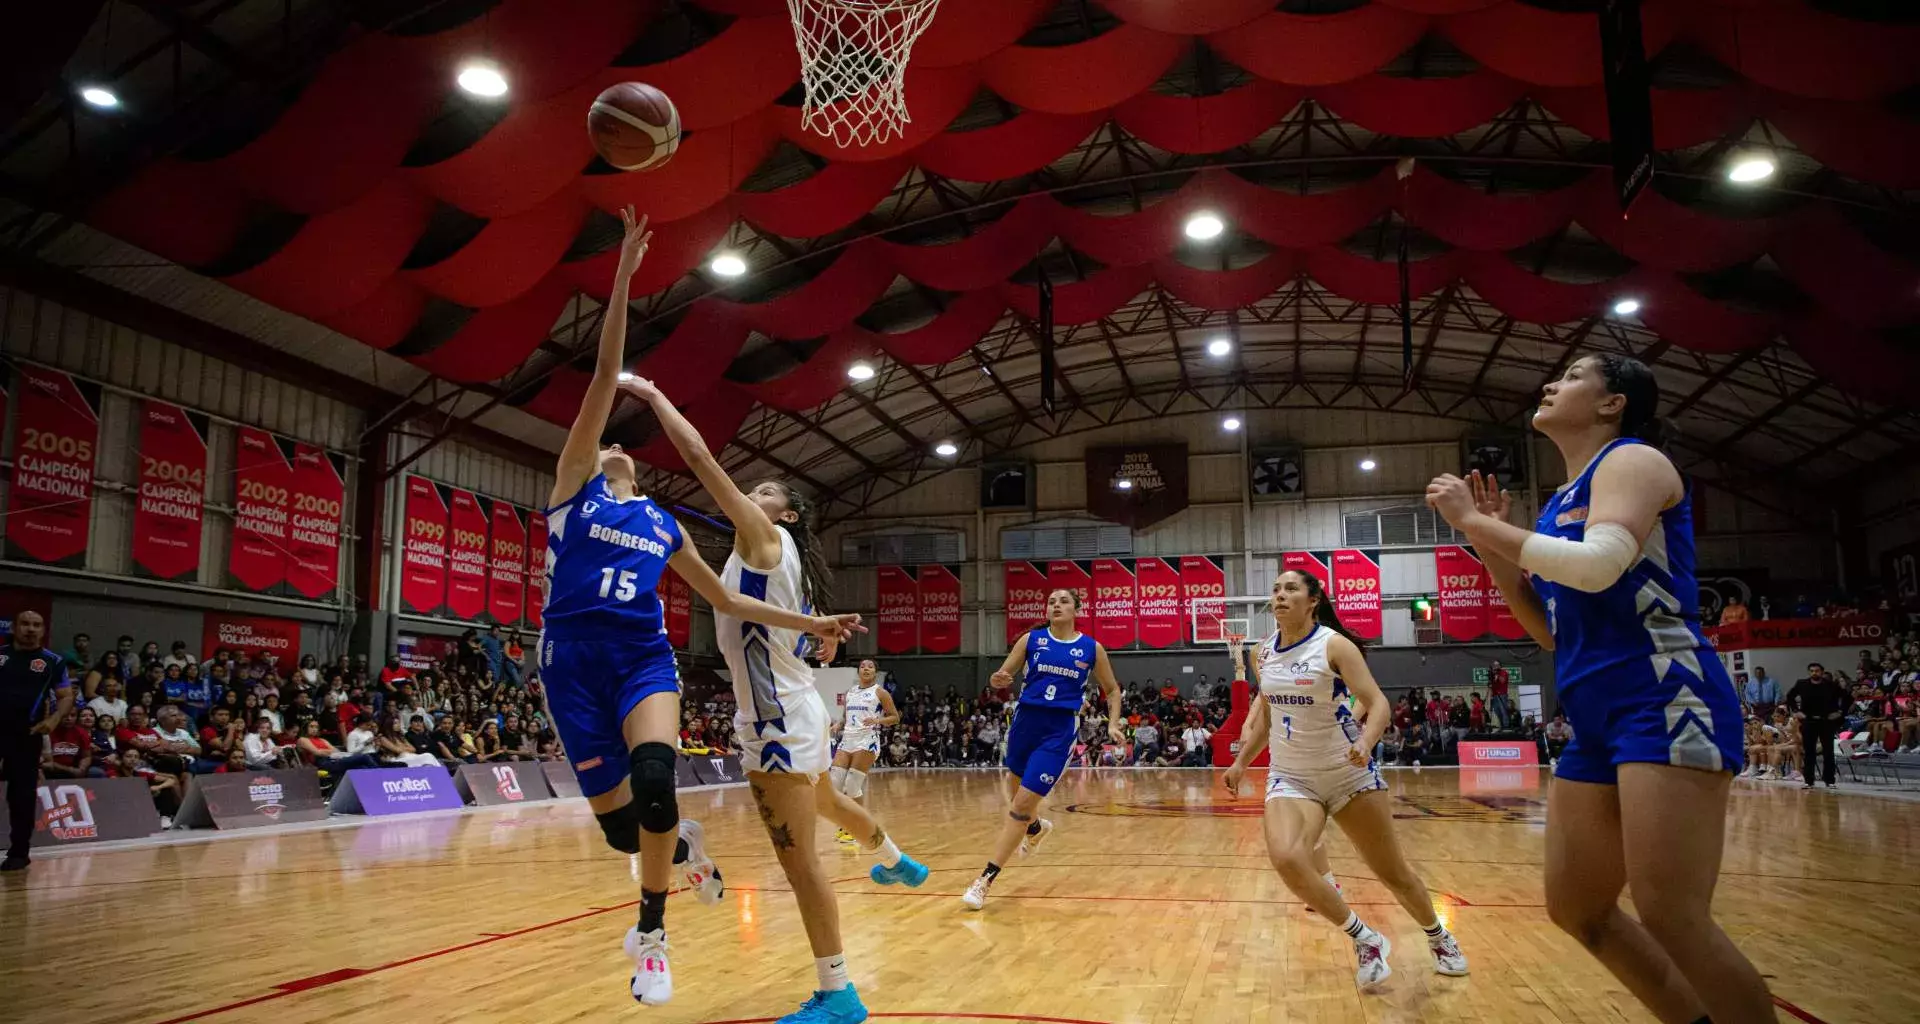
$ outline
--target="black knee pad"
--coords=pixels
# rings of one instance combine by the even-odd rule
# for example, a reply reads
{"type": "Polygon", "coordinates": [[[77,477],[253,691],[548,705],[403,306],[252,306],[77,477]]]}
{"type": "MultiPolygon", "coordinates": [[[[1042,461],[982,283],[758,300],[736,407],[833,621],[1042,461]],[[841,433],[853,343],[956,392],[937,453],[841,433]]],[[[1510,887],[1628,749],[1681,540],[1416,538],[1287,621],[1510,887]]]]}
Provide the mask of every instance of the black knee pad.
{"type": "Polygon", "coordinates": [[[640,849],[639,841],[640,824],[638,807],[633,801],[615,810],[595,815],[609,846],[619,852],[627,854],[637,854],[640,849]]]}
{"type": "Polygon", "coordinates": [[[649,742],[633,747],[630,756],[630,784],[634,798],[632,803],[642,828],[651,833],[666,833],[676,830],[679,819],[676,795],[677,752],[673,746],[665,743],[649,742]]]}

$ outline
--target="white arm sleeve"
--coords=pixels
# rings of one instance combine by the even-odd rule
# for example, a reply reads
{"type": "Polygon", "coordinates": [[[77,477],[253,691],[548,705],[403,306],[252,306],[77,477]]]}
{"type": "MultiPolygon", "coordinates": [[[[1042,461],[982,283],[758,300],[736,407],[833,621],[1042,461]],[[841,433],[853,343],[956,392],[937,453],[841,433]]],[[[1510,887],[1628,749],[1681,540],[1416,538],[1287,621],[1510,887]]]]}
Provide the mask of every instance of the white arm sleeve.
{"type": "Polygon", "coordinates": [[[1625,528],[1613,523],[1598,523],[1587,527],[1584,541],[1576,541],[1535,533],[1526,540],[1520,553],[1519,565],[1545,579],[1591,593],[1597,593],[1614,584],[1639,557],[1639,546],[1625,528]]]}

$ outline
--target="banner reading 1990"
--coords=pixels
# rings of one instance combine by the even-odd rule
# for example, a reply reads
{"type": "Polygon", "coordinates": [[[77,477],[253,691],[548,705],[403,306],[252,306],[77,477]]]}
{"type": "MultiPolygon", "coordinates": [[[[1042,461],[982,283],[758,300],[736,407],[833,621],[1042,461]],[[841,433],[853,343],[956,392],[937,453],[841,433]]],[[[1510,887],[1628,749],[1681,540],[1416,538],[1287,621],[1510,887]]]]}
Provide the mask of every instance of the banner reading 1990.
{"type": "Polygon", "coordinates": [[[18,418],[6,530],[6,549],[9,558],[58,565],[82,565],[89,540],[99,419],[99,387],[57,371],[23,364],[18,368],[18,418]]]}

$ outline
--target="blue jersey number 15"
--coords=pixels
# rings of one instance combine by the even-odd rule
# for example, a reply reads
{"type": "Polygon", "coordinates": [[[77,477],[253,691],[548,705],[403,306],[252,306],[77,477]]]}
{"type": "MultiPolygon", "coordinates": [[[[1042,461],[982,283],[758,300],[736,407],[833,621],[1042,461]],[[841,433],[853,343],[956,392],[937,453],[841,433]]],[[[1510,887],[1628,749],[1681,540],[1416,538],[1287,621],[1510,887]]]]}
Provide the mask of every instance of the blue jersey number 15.
{"type": "Polygon", "coordinates": [[[610,566],[602,569],[602,580],[599,590],[599,597],[604,598],[611,596],[615,599],[623,602],[632,600],[638,593],[636,585],[637,573],[632,571],[618,571],[610,566]]]}

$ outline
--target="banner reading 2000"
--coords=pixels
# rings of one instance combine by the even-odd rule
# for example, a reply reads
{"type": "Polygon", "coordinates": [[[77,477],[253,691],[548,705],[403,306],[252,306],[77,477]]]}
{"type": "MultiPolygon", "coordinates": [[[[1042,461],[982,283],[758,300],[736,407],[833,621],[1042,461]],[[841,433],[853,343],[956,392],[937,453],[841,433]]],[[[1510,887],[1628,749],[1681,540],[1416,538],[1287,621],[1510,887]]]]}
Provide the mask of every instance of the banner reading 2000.
{"type": "Polygon", "coordinates": [[[50,564],[81,565],[89,539],[98,430],[99,388],[46,368],[23,365],[19,367],[18,420],[6,531],[6,547],[9,558],[50,564]]]}

